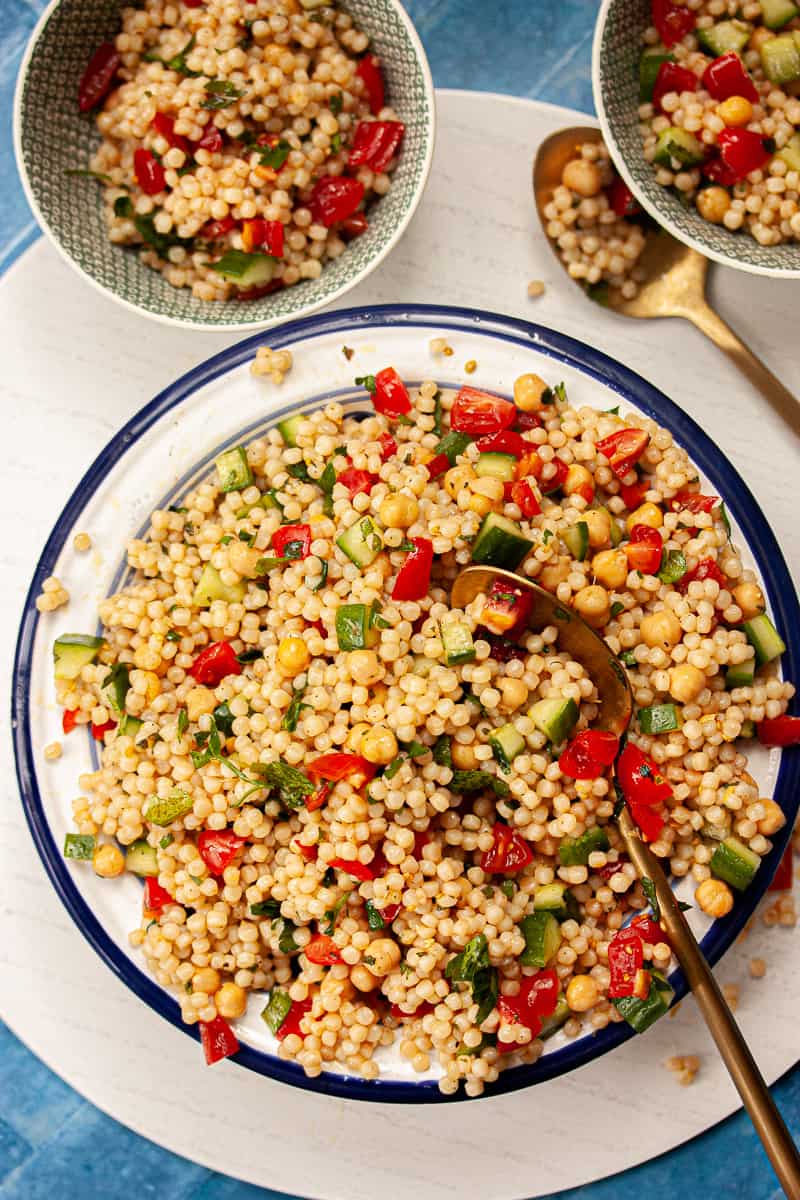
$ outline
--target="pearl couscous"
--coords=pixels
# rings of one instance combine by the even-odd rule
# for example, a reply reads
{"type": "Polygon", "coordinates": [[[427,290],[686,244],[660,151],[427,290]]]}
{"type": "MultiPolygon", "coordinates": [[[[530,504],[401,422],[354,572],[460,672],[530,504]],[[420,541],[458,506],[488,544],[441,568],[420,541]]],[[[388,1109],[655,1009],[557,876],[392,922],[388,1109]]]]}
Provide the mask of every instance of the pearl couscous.
{"type": "Polygon", "coordinates": [[[281,287],[320,277],[325,263],[343,254],[347,242],[368,230],[370,201],[387,193],[405,128],[385,99],[381,65],[350,16],[332,3],[310,9],[294,0],[210,0],[202,4],[147,1],[121,10],[121,33],[95,51],[81,83],[78,102],[85,112],[103,105],[95,118],[102,140],[89,165],[103,185],[103,211],[111,242],[138,249],[142,261],[201,300],[255,299],[281,287]]]}
{"type": "Polygon", "coordinates": [[[729,539],[724,508],[699,492],[696,470],[668,431],[640,415],[600,412],[529,375],[517,383],[526,407],[470,387],[441,392],[432,381],[409,392],[392,367],[358,381],[371,393],[376,413],[358,421],[334,401],[219,456],[216,471],[171,508],[154,511],[147,536],[128,545],[131,581],[100,604],[103,638],[65,634],[55,643],[57,693],[73,725],[93,725],[104,741],[99,770],[83,775],[65,852],[109,879],[129,870],[145,877],[144,914],[131,936],[160,984],[177,992],[185,1022],[200,1025],[209,1063],[237,1050],[232,1026],[251,1002],[278,1038],[278,1052],[313,1076],[337,1066],[370,1079],[379,1075],[380,1049],[393,1043],[415,1072],[438,1070],[441,1091],[479,1095],[507,1066],[534,1062],[557,1027],[567,1038],[626,1019],[639,1030],[669,1007],[670,950],[614,823],[614,774],[634,818],[672,875],[694,879],[699,907],[721,916],[754,876],[784,816],[755,786],[740,739],[781,720],[794,689],[775,670],[780,645],[754,577],[729,539]],[[457,610],[449,602],[454,579],[472,561],[506,565],[543,585],[593,623],[628,670],[637,711],[624,750],[612,734],[595,729],[599,697],[583,666],[559,649],[557,628],[528,629],[523,589],[503,586],[457,610]],[[747,623],[736,594],[759,610],[747,623]],[[651,523],[625,520],[644,506],[651,523]]]}

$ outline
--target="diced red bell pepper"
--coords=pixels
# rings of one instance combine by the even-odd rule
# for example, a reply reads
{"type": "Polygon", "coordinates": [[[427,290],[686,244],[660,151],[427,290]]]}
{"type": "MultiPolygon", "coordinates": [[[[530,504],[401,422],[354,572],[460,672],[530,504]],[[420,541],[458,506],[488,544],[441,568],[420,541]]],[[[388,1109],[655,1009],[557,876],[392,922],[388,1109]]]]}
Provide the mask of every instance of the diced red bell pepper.
{"type": "Polygon", "coordinates": [[[437,478],[448,471],[451,465],[447,454],[440,454],[433,457],[430,461],[425,464],[426,471],[431,479],[437,478]]]}
{"type": "Polygon", "coordinates": [[[649,435],[643,430],[631,427],[614,432],[596,443],[596,449],[607,458],[612,471],[619,479],[623,479],[641,457],[649,442],[649,435]]]}
{"type": "Polygon", "coordinates": [[[356,128],[348,160],[349,169],[367,164],[374,172],[382,172],[397,152],[406,129],[402,122],[394,121],[361,121],[356,128]]]}
{"type": "Polygon", "coordinates": [[[768,891],[787,891],[792,889],[794,880],[793,852],[793,848],[791,842],[786,848],[777,868],[772,880],[768,887],[768,891]]]}
{"type": "Polygon", "coordinates": [[[656,763],[642,752],[639,748],[629,741],[616,762],[616,776],[622,790],[626,802],[650,806],[659,804],[667,800],[672,794],[672,786],[662,775],[656,763]]]}
{"type": "Polygon", "coordinates": [[[372,488],[378,481],[378,477],[364,470],[349,467],[337,475],[336,482],[345,486],[352,500],[359,492],[369,494],[372,488]]]}
{"type": "Polygon", "coordinates": [[[741,96],[755,103],[759,101],[759,94],[739,55],[734,51],[730,51],[712,60],[702,76],[702,85],[715,99],[723,101],[733,96],[741,96]]]}
{"type": "Polygon", "coordinates": [[[728,580],[714,559],[708,557],[700,560],[694,568],[684,574],[676,586],[681,593],[686,593],[690,583],[697,581],[703,581],[707,579],[713,579],[723,588],[728,586],[728,580]]]}
{"type": "Polygon", "coordinates": [[[118,723],[115,720],[111,719],[106,722],[101,724],[91,723],[91,729],[94,740],[102,742],[106,733],[116,728],[118,723]]]}
{"type": "Polygon", "coordinates": [[[203,149],[211,153],[218,153],[222,151],[224,144],[224,136],[222,132],[217,126],[210,122],[206,127],[202,136],[195,144],[195,150],[203,149]]]}
{"type": "Polygon", "coordinates": [[[638,507],[642,502],[646,493],[650,487],[650,483],[648,479],[643,477],[638,477],[635,483],[628,485],[620,485],[619,494],[623,501],[627,509],[632,511],[638,507]]]}
{"type": "Polygon", "coordinates": [[[121,58],[113,43],[108,42],[100,45],[92,56],[80,81],[78,95],[80,112],[86,112],[96,107],[109,91],[115,76],[121,64],[121,58]]]}
{"type": "Polygon", "coordinates": [[[79,708],[71,710],[65,709],[62,716],[62,732],[66,735],[73,731],[78,724],[77,719],[79,708]]]}
{"type": "Polygon", "coordinates": [[[230,865],[245,844],[245,840],[237,835],[231,830],[207,830],[200,833],[197,840],[197,847],[201,857],[209,870],[213,875],[221,875],[226,867],[230,865]]]}
{"type": "Polygon", "coordinates": [[[389,905],[380,910],[385,925],[390,925],[396,918],[400,911],[401,905],[398,903],[389,905]]]}
{"type": "Polygon", "coordinates": [[[530,846],[519,834],[504,823],[499,821],[494,824],[492,831],[494,840],[493,847],[482,855],[480,864],[483,871],[489,874],[495,873],[510,874],[518,872],[530,863],[533,857],[530,846]]]}
{"type": "Polygon", "coordinates": [[[188,155],[191,151],[188,139],[174,132],[175,118],[169,114],[157,112],[151,123],[154,130],[167,141],[170,146],[179,149],[188,155]]]}
{"type": "Polygon", "coordinates": [[[143,903],[143,908],[145,912],[157,913],[166,906],[174,903],[173,897],[158,882],[154,877],[147,877],[144,884],[143,903]]]}
{"type": "Polygon", "coordinates": [[[504,485],[504,494],[507,488],[507,498],[518,506],[523,517],[529,519],[541,513],[541,506],[539,497],[534,486],[529,479],[522,479],[504,485]]]}
{"type": "Polygon", "coordinates": [[[655,82],[652,99],[652,103],[656,109],[660,109],[663,97],[668,93],[696,92],[699,81],[694,72],[673,62],[663,62],[660,66],[655,82]]]}
{"type": "Polygon", "coordinates": [[[695,514],[701,512],[710,513],[720,501],[720,497],[713,495],[708,496],[697,493],[691,493],[682,491],[670,500],[669,505],[671,511],[687,510],[695,514]]]}
{"type": "Polygon", "coordinates": [[[517,410],[514,404],[498,396],[464,385],[459,391],[451,411],[451,429],[478,437],[508,429],[516,422],[517,410]]]}
{"type": "Polygon", "coordinates": [[[676,5],[669,0],[651,0],[652,19],[661,40],[665,47],[670,48],[680,41],[695,28],[696,21],[696,15],[690,8],[676,5]]]}
{"type": "Polygon", "coordinates": [[[269,221],[259,218],[244,221],[242,228],[242,244],[245,252],[250,253],[262,247],[267,254],[280,259],[284,252],[284,227],[281,221],[269,221]]]}
{"type": "Polygon", "coordinates": [[[627,184],[620,176],[616,176],[607,190],[609,203],[615,214],[622,218],[629,218],[637,215],[641,212],[641,208],[627,184]]]}
{"type": "Polygon", "coordinates": [[[226,234],[236,227],[237,223],[232,216],[228,216],[220,220],[213,220],[206,223],[202,228],[199,235],[203,240],[210,241],[215,241],[220,239],[226,234]]]}
{"type": "Polygon", "coordinates": [[[346,218],[340,223],[338,231],[345,242],[349,242],[361,236],[366,233],[369,227],[369,222],[364,212],[358,211],[346,218]]]}
{"type": "Polygon", "coordinates": [[[194,661],[188,672],[198,684],[214,688],[227,676],[241,674],[243,669],[231,645],[225,641],[213,643],[204,648],[194,661]]]}
{"type": "Polygon", "coordinates": [[[663,552],[663,542],[659,530],[643,524],[638,524],[633,526],[629,540],[624,547],[630,569],[639,571],[645,575],[655,575],[660,568],[663,552]]]}
{"type": "Polygon", "coordinates": [[[299,854],[308,862],[317,861],[319,848],[317,843],[309,845],[299,842],[295,842],[292,847],[299,854]]]}
{"type": "Polygon", "coordinates": [[[641,937],[643,942],[647,944],[655,945],[661,942],[668,942],[667,936],[658,923],[648,916],[644,915],[634,917],[629,928],[633,930],[641,937]]]}
{"type": "Polygon", "coordinates": [[[629,927],[617,932],[608,947],[608,963],[610,974],[608,993],[609,998],[617,998],[633,995],[636,975],[643,965],[643,946],[642,939],[636,931],[629,927]]]}
{"type": "Polygon", "coordinates": [[[499,453],[512,455],[519,460],[535,449],[530,442],[525,439],[519,434],[507,429],[498,432],[492,433],[479,439],[476,444],[479,452],[484,453],[499,453]]]}
{"type": "Polygon", "coordinates": [[[431,834],[427,831],[415,832],[414,839],[413,855],[417,861],[422,861],[423,853],[424,848],[431,842],[431,834]]]}
{"type": "Polygon", "coordinates": [[[308,811],[315,811],[324,806],[332,789],[332,784],[328,782],[323,782],[311,795],[306,797],[304,801],[305,806],[308,811]]]}
{"type": "Polygon", "coordinates": [[[701,173],[713,182],[727,188],[731,187],[738,181],[738,175],[722,159],[718,154],[714,154],[701,165],[701,173]]]}
{"type": "Polygon", "coordinates": [[[406,415],[411,409],[411,400],[407,389],[397,371],[392,367],[388,367],[378,372],[374,377],[374,388],[371,388],[372,401],[376,411],[390,418],[395,418],[406,415]]]}
{"type": "Polygon", "coordinates": [[[399,571],[392,592],[392,598],[399,601],[414,601],[424,598],[429,593],[433,554],[433,545],[430,539],[422,537],[411,538],[412,548],[399,571]]]}
{"type": "Polygon", "coordinates": [[[381,458],[384,462],[397,453],[398,447],[396,439],[390,433],[384,432],[379,435],[378,441],[381,447],[381,458]]]}
{"type": "Polygon", "coordinates": [[[722,160],[735,176],[737,182],[752,172],[765,166],[771,155],[761,135],[753,131],[742,128],[725,128],[717,135],[717,142],[722,160]]]}
{"type": "Polygon", "coordinates": [[[385,95],[385,87],[380,62],[377,56],[371,53],[364,56],[360,61],[355,73],[364,83],[371,113],[377,116],[384,107],[385,95]]]}
{"type": "Polygon", "coordinates": [[[210,1022],[200,1022],[201,1040],[207,1064],[211,1065],[239,1051],[239,1043],[231,1027],[223,1017],[217,1016],[210,1022]]]}
{"type": "Polygon", "coordinates": [[[301,1030],[300,1024],[305,1015],[311,1011],[313,1002],[311,998],[301,1001],[293,1001],[286,1017],[275,1035],[280,1042],[290,1035],[295,1035],[304,1039],[305,1035],[301,1030]]]}
{"type": "Polygon", "coordinates": [[[364,185],[358,180],[346,177],[325,175],[321,177],[314,186],[308,205],[314,221],[329,227],[352,216],[358,208],[364,196],[364,185]]]}
{"type": "Polygon", "coordinates": [[[555,467],[555,471],[547,480],[540,479],[540,486],[543,494],[548,495],[560,489],[566,480],[569,468],[567,464],[557,455],[551,460],[549,465],[555,467]]]}
{"type": "Polygon", "coordinates": [[[358,754],[339,752],[332,752],[323,755],[306,764],[307,773],[313,779],[336,782],[346,778],[358,789],[375,777],[377,767],[358,754]]]}
{"type": "Polygon", "coordinates": [[[139,148],[134,153],[134,173],[139,186],[146,195],[154,195],[164,190],[166,185],[165,172],[163,167],[149,149],[139,148]]]}
{"type": "Polygon", "coordinates": [[[490,632],[513,640],[526,629],[533,604],[533,593],[528,589],[517,586],[502,579],[495,579],[492,584],[481,614],[481,622],[490,632]]]}
{"type": "Polygon", "coordinates": [[[277,556],[284,557],[295,560],[305,559],[309,555],[312,538],[311,527],[306,524],[281,525],[272,535],[272,546],[277,556]]]}
{"type": "Polygon", "coordinates": [[[611,732],[591,729],[586,729],[577,734],[565,748],[558,760],[560,770],[564,775],[577,780],[591,780],[600,777],[609,766],[614,762],[619,748],[619,738],[611,732]]]}
{"type": "Polygon", "coordinates": [[[330,936],[320,933],[313,937],[306,946],[304,952],[309,961],[318,965],[334,965],[342,961],[338,946],[330,936]]]}
{"type": "Polygon", "coordinates": [[[370,881],[378,876],[371,867],[362,863],[358,860],[346,860],[338,857],[329,861],[329,866],[342,871],[363,882],[370,881]]]}
{"type": "Polygon", "coordinates": [[[800,744],[800,717],[785,714],[775,718],[767,718],[758,723],[756,727],[757,738],[763,745],[770,746],[786,747],[800,744]]]}
{"type": "Polygon", "coordinates": [[[627,806],[631,816],[647,841],[652,842],[657,840],[665,826],[665,820],[658,810],[646,804],[635,801],[628,801],[627,806]]]}

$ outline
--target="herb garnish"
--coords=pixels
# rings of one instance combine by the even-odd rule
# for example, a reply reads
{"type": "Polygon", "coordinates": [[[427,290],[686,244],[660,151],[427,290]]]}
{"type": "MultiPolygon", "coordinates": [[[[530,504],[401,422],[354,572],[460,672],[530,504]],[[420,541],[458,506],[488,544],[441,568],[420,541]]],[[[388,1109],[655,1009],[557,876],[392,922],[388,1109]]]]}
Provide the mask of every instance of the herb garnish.
{"type": "Polygon", "coordinates": [[[186,57],[196,45],[196,38],[194,34],[179,53],[167,61],[151,51],[142,54],[142,60],[149,62],[159,62],[168,69],[188,77],[199,77],[202,73],[189,69],[186,62],[186,57]]]}
{"type": "Polygon", "coordinates": [[[201,104],[201,108],[212,111],[216,111],[226,108],[245,95],[244,89],[237,89],[230,81],[212,79],[206,84],[205,97],[201,104]]]}
{"type": "Polygon", "coordinates": [[[260,165],[270,168],[277,171],[281,169],[286,161],[291,150],[290,144],[282,138],[275,146],[259,148],[260,165]]]}
{"type": "Polygon", "coordinates": [[[370,394],[374,394],[377,389],[376,380],[374,374],[371,374],[359,377],[355,377],[354,382],[357,386],[363,386],[370,394]]]}
{"type": "Polygon", "coordinates": [[[333,934],[335,927],[336,921],[342,909],[346,903],[350,893],[348,892],[340,896],[331,909],[325,910],[324,917],[325,923],[321,930],[329,936],[333,934]]]}
{"type": "Polygon", "coordinates": [[[264,778],[266,785],[271,789],[276,789],[281,803],[288,808],[295,809],[302,807],[306,796],[311,795],[314,791],[314,787],[310,780],[299,770],[282,760],[261,766],[259,769],[264,778]]]}
{"type": "Polygon", "coordinates": [[[433,431],[440,439],[442,435],[442,424],[443,412],[441,400],[441,391],[437,389],[434,395],[434,426],[433,431]]]}
{"type": "Polygon", "coordinates": [[[473,998],[478,1005],[476,1024],[480,1025],[488,1016],[496,1005],[499,992],[497,970],[489,965],[488,944],[485,935],[479,934],[471,939],[460,953],[450,960],[445,969],[445,974],[448,979],[470,983],[472,990],[473,998]]]}
{"type": "Polygon", "coordinates": [[[303,709],[311,708],[311,705],[303,702],[302,698],[306,689],[304,688],[294,689],[294,694],[289,706],[286,711],[282,720],[281,728],[289,732],[294,732],[303,709]]]}
{"type": "Polygon", "coordinates": [[[651,906],[654,922],[660,922],[661,913],[654,881],[648,877],[643,876],[640,881],[644,892],[651,906]]]}
{"type": "Polygon", "coordinates": [[[329,100],[329,109],[333,115],[337,115],[342,111],[343,103],[343,92],[338,92],[331,96],[329,100]]]}
{"type": "Polygon", "coordinates": [[[484,790],[491,788],[497,797],[504,798],[510,794],[510,790],[507,784],[496,776],[480,770],[455,770],[449,786],[453,792],[466,793],[484,790]]]}

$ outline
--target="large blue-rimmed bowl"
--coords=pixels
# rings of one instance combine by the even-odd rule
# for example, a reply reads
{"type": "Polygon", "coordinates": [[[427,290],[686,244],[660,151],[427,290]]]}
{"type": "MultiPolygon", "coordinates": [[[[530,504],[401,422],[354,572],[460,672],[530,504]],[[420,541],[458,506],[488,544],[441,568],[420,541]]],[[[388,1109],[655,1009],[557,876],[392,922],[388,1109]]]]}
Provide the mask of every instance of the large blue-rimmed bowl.
{"type": "MultiPolygon", "coordinates": [[[[270,332],[270,346],[291,349],[295,366],[279,388],[249,372],[260,338],[250,338],[207,361],[153,399],[122,429],[90,467],[54,527],[32,581],[21,624],[13,680],[13,734],[21,799],[34,841],[51,880],[74,921],[106,964],[148,1005],[194,1038],[198,1031],[181,1024],[177,1001],[148,976],[139,953],[128,946],[128,932],[138,924],[141,903],[140,882],[128,874],[113,882],[98,879],[87,865],[66,862],[60,854],[81,772],[94,769],[95,746],[80,732],[64,740],[64,755],[58,762],[44,762],[44,746],[62,737],[52,678],[51,645],[57,633],[95,630],[98,602],[126,580],[125,543],[144,532],[152,509],[172,503],[212,469],[212,458],[224,447],[255,436],[289,412],[318,405],[335,396],[354,412],[363,409],[363,393],[352,380],[392,363],[408,382],[434,377],[442,387],[464,382],[463,364],[472,358],[479,364],[469,383],[509,395],[518,374],[530,370],[555,383],[563,379],[574,404],[641,411],[664,425],[689,452],[706,486],[724,498],[746,563],[760,574],[774,621],[790,645],[782,664],[788,679],[800,678],[800,657],[793,639],[800,624],[800,609],[781,551],[760,509],[735,470],[701,429],[661,392],[617,362],[567,336],[526,322],[467,309],[426,306],[386,306],[342,311],[290,323],[270,332]],[[69,607],[44,617],[34,604],[44,579],[55,572],[66,584],[72,596],[69,607]],[[77,556],[71,547],[74,533],[86,530],[93,536],[93,552],[77,556]],[[452,357],[433,359],[428,343],[444,335],[456,351],[452,357]]],[[[332,1071],[310,1081],[298,1066],[278,1059],[276,1043],[259,1016],[264,997],[255,996],[236,1029],[242,1046],[235,1062],[288,1083],[352,1099],[413,1103],[442,1101],[435,1070],[421,1078],[390,1047],[381,1061],[382,1077],[374,1082],[332,1071]]],[[[740,932],[767,886],[787,842],[800,800],[800,758],[755,746],[749,766],[764,795],[775,795],[788,819],[749,891],[738,898],[730,916],[712,923],[695,911],[691,915],[709,961],[716,962],[740,932]]],[[[633,1034],[625,1024],[570,1040],[556,1034],[537,1064],[504,1070],[492,1093],[519,1089],[569,1071],[611,1050],[633,1034]]],[[[679,996],[686,987],[677,971],[672,978],[679,996]]]]}

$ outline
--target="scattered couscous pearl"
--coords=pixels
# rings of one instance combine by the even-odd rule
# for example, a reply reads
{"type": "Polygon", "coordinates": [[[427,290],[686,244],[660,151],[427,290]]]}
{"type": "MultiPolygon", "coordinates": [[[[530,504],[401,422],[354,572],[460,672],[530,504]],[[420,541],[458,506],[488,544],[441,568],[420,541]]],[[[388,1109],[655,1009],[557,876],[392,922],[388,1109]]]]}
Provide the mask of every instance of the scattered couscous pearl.
{"type": "Polygon", "coordinates": [[[527,294],[530,299],[540,298],[546,290],[544,282],[540,280],[532,280],[528,283],[527,290],[527,294]]]}
{"type": "Polygon", "coordinates": [[[91,548],[92,544],[90,535],[85,532],[79,532],[73,539],[73,547],[78,552],[86,552],[91,548]]]}
{"type": "Polygon", "coordinates": [[[47,761],[54,761],[60,758],[62,754],[62,746],[60,742],[56,741],[47,745],[44,750],[44,756],[47,761]]]}

